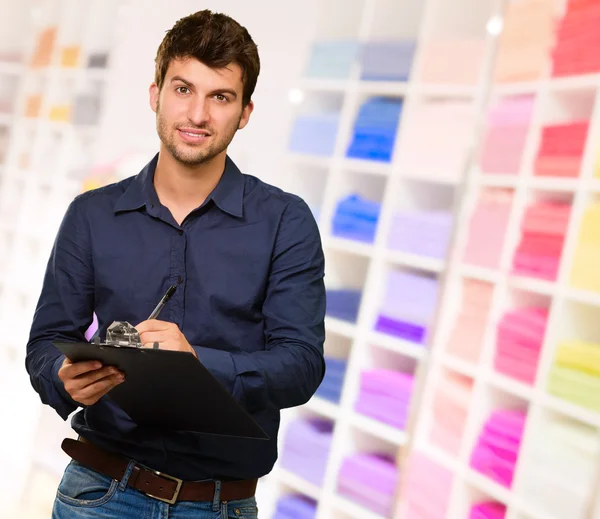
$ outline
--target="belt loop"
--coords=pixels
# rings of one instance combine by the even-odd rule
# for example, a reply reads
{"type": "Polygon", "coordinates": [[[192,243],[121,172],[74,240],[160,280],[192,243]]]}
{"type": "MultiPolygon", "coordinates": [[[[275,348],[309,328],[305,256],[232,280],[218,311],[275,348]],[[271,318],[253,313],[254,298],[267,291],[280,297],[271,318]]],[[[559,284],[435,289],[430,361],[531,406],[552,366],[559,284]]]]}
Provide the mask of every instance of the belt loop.
{"type": "Polygon", "coordinates": [[[135,461],[131,460],[128,465],[122,478],[119,485],[119,490],[121,491],[125,491],[127,486],[128,481],[130,477],[134,467],[136,463],[135,461]]]}
{"type": "Polygon", "coordinates": [[[217,513],[220,509],[221,485],[221,481],[219,480],[215,480],[215,490],[212,507],[212,511],[217,513]]]}

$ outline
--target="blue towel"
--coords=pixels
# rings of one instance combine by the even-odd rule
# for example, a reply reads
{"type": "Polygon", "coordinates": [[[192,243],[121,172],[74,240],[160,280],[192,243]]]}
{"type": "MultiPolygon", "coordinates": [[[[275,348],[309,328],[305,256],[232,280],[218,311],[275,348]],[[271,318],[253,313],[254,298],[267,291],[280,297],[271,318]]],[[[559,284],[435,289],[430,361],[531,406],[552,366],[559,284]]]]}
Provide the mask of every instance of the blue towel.
{"type": "Polygon", "coordinates": [[[332,224],[332,235],[365,242],[373,242],[375,235],[381,204],[365,199],[356,194],[352,194],[338,202],[332,224]]]}
{"type": "Polygon", "coordinates": [[[359,58],[360,47],[357,41],[348,40],[346,41],[329,41],[331,42],[320,41],[313,43],[310,53],[309,61],[305,75],[308,77],[319,78],[342,79],[349,78],[353,64],[357,62],[359,58]]]}
{"type": "Polygon", "coordinates": [[[354,124],[352,138],[346,154],[352,158],[390,162],[394,146],[398,126],[403,107],[402,100],[394,98],[374,97],[367,100],[361,107],[354,124]]]}
{"type": "Polygon", "coordinates": [[[401,81],[405,81],[409,78],[416,48],[416,41],[405,41],[371,42],[363,44],[360,54],[361,72],[361,79],[366,80],[401,81]]]}
{"type": "Polygon", "coordinates": [[[280,498],[277,504],[274,519],[314,519],[316,516],[317,505],[315,501],[307,497],[298,495],[288,495],[280,498]]]}
{"type": "Polygon", "coordinates": [[[326,311],[327,315],[348,321],[355,322],[357,318],[362,294],[360,290],[344,289],[337,290],[326,290],[326,311]]]}

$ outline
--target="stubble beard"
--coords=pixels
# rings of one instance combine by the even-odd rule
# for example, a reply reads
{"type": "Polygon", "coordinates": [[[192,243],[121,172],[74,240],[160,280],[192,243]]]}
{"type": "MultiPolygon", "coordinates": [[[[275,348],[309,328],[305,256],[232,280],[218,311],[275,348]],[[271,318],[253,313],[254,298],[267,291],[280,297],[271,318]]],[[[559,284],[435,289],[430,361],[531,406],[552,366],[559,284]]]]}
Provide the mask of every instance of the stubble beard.
{"type": "MultiPolygon", "coordinates": [[[[208,163],[221,153],[227,149],[237,130],[242,117],[241,113],[236,124],[227,130],[226,134],[212,142],[206,148],[198,149],[195,146],[182,143],[178,146],[177,139],[178,128],[182,125],[173,125],[171,130],[159,111],[161,109],[158,106],[156,120],[157,133],[162,143],[171,156],[179,163],[186,166],[197,166],[208,163]]],[[[214,132],[209,128],[197,128],[198,129],[207,130],[211,135],[211,139],[215,137],[214,132]]],[[[189,124],[188,127],[194,127],[194,125],[189,124]]]]}

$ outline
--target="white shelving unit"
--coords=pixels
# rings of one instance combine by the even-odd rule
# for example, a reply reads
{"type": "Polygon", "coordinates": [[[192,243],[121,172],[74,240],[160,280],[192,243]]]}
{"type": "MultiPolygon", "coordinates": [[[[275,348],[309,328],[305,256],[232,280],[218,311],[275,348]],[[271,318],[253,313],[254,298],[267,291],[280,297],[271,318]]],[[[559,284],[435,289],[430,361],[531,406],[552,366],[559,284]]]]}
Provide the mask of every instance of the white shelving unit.
{"type": "MultiPolygon", "coordinates": [[[[412,423],[403,431],[362,415],[353,409],[359,386],[360,372],[366,368],[401,364],[414,373],[418,386],[427,371],[428,358],[427,347],[374,331],[373,326],[389,269],[414,271],[436,276],[443,288],[449,258],[437,259],[391,250],[386,243],[393,213],[401,208],[431,209],[432,198],[437,209],[457,210],[469,157],[469,145],[465,149],[464,158],[449,169],[422,171],[407,162],[402,149],[403,136],[411,132],[411,121],[423,103],[445,100],[463,100],[473,116],[469,140],[474,146],[480,130],[477,119],[486,99],[487,70],[493,58],[494,38],[485,29],[488,20],[500,12],[501,2],[463,0],[459,2],[447,0],[413,1],[364,0],[342,5],[331,3],[326,10],[343,9],[348,15],[345,21],[324,11],[320,25],[338,32],[319,31],[319,22],[313,39],[353,39],[363,42],[386,39],[412,39],[418,41],[409,81],[387,82],[361,81],[358,69],[347,79],[304,79],[298,84],[309,104],[314,97],[337,95],[340,120],[335,150],[331,158],[290,153],[288,183],[283,185],[304,197],[318,216],[326,257],[326,284],[331,288],[361,288],[363,292],[357,323],[349,323],[330,317],[326,319],[326,355],[347,357],[348,363],[340,404],[332,404],[316,397],[303,407],[284,412],[284,423],[300,415],[324,417],[334,422],[333,446],[330,452],[323,487],[319,489],[278,466],[263,482],[265,501],[258,503],[266,517],[272,517],[275,500],[289,492],[303,494],[318,501],[317,518],[376,518],[380,516],[339,495],[336,491],[339,470],[344,457],[355,452],[385,452],[397,457],[399,465],[413,440],[412,423]],[[361,101],[372,95],[384,95],[403,99],[403,106],[392,161],[388,163],[348,159],[345,155],[361,101]],[[484,49],[477,77],[472,84],[421,82],[420,70],[426,57],[422,48],[426,41],[455,37],[476,37],[484,49]],[[351,192],[358,192],[382,203],[374,242],[369,244],[332,236],[331,223],[338,200],[351,192]],[[339,341],[345,341],[347,347],[340,350],[339,341]]],[[[419,390],[414,390],[410,414],[417,417],[420,405],[419,390]]],[[[286,433],[285,424],[281,432],[282,442],[286,433]]]]}
{"type": "MultiPolygon", "coordinates": [[[[556,79],[549,77],[550,62],[545,63],[546,77],[534,82],[493,86],[490,101],[526,94],[536,97],[519,175],[495,175],[482,173],[475,165],[471,166],[460,211],[461,217],[455,245],[455,253],[447,268],[447,291],[444,297],[425,381],[412,447],[451,472],[454,477],[447,519],[468,518],[471,505],[480,500],[495,500],[507,506],[507,519],[569,519],[576,515],[560,515],[539,505],[526,490],[527,464],[531,464],[530,454],[543,433],[544,420],[548,417],[565,417],[596,429],[600,428],[600,415],[548,394],[546,387],[557,344],[562,340],[593,336],[600,311],[598,294],[572,288],[569,283],[573,256],[583,212],[594,198],[598,180],[594,178],[600,131],[599,79],[597,74],[556,79]],[[520,227],[526,206],[537,199],[571,199],[572,209],[561,258],[558,279],[553,282],[511,274],[513,257],[521,234],[520,227]],[[535,382],[532,386],[496,372],[493,363],[497,323],[504,312],[528,301],[545,301],[550,310],[535,382]],[[489,412],[504,407],[526,409],[527,416],[512,487],[508,489],[470,468],[470,457],[489,412]],[[487,186],[513,189],[513,201],[499,268],[491,269],[466,265],[461,260],[466,238],[468,222],[475,197],[487,186]],[[568,120],[570,116],[589,117],[590,125],[580,175],[576,178],[545,178],[532,175],[542,127],[546,124],[568,120]],[[430,442],[429,435],[432,425],[432,408],[435,389],[443,373],[457,373],[474,381],[471,400],[460,452],[455,458],[430,442]],[[460,299],[460,285],[463,279],[481,280],[495,286],[479,363],[468,362],[446,352],[451,327],[456,317],[460,299]],[[574,319],[583,311],[573,305],[587,305],[591,319],[574,319]]],[[[556,2],[557,18],[564,7],[564,2],[556,2]]],[[[508,8],[511,2],[506,0],[503,7],[508,8]]],[[[401,519],[411,519],[400,514],[401,519]]]]}
{"type": "Polygon", "coordinates": [[[7,510],[7,517],[33,517],[50,504],[39,502],[46,497],[52,498],[63,467],[68,460],[57,447],[63,437],[73,435],[68,422],[64,424],[52,410],[42,405],[30,384],[23,367],[25,347],[43,276],[55,235],[67,205],[82,189],[81,172],[94,161],[94,144],[101,118],[103,89],[109,79],[110,55],[118,25],[120,0],[29,0],[15,3],[3,0],[1,9],[7,26],[0,39],[0,83],[8,78],[17,84],[9,113],[0,114],[0,126],[6,125],[10,132],[5,155],[0,165],[0,242],[2,249],[0,276],[0,326],[7,331],[0,352],[2,359],[0,370],[6,394],[11,396],[12,402],[2,402],[2,409],[6,416],[20,416],[18,425],[5,431],[4,445],[9,448],[0,450],[0,462],[9,478],[0,477],[3,487],[10,493],[2,501],[19,508],[7,510]],[[28,478],[27,490],[21,485],[28,478]]]}

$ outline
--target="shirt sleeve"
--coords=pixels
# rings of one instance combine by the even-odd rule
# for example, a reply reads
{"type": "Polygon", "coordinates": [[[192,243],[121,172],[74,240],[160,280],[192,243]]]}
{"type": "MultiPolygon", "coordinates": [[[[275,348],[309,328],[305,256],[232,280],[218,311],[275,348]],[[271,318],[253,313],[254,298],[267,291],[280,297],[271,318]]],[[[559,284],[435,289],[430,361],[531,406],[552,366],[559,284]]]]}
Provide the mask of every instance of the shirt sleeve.
{"type": "Polygon", "coordinates": [[[81,201],[78,196],[69,206],[59,228],[46,269],[41,292],[33,319],[27,346],[25,364],[33,387],[38,393],[43,403],[52,406],[64,420],[81,405],[70,398],[57,374],[65,357],[51,342],[56,341],[85,341],[85,332],[93,321],[94,291],[94,280],[89,227],[81,207],[81,201]]]}
{"type": "Polygon", "coordinates": [[[265,300],[263,306],[266,346],[263,351],[232,353],[205,347],[194,347],[200,361],[248,410],[255,411],[267,408],[281,409],[301,405],[308,401],[321,383],[325,372],[323,349],[325,334],[324,322],[325,316],[324,255],[317,225],[306,203],[298,199],[288,205],[281,220],[273,253],[265,300]]]}

